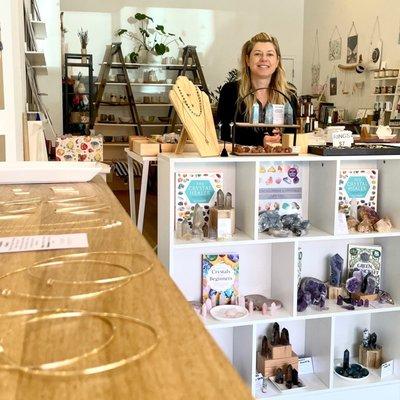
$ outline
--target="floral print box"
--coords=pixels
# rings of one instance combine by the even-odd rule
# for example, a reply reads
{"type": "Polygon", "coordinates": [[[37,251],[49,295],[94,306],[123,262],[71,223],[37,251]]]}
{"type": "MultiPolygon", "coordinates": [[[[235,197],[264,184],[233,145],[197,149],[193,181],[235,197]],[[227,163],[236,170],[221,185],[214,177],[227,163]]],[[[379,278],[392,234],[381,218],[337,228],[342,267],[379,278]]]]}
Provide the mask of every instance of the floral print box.
{"type": "Polygon", "coordinates": [[[97,162],[103,160],[103,136],[69,136],[62,136],[57,138],[56,143],[56,161],[80,161],[97,162]]]}

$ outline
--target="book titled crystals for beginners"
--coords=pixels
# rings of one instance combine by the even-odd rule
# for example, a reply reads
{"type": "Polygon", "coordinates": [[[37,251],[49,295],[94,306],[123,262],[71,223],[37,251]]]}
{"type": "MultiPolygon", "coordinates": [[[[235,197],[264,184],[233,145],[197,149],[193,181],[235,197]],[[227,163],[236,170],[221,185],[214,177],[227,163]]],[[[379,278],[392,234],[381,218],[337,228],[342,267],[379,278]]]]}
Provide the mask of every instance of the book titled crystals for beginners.
{"type": "Polygon", "coordinates": [[[182,221],[186,219],[191,227],[194,206],[198,203],[203,209],[204,219],[208,224],[210,208],[214,206],[216,202],[216,194],[219,189],[223,190],[223,172],[206,172],[198,173],[180,172],[175,174],[175,221],[182,221]]]}
{"type": "Polygon", "coordinates": [[[213,305],[235,304],[235,300],[239,295],[239,254],[235,253],[217,255],[207,254],[202,254],[202,298],[203,304],[207,299],[211,300],[213,305]]]}

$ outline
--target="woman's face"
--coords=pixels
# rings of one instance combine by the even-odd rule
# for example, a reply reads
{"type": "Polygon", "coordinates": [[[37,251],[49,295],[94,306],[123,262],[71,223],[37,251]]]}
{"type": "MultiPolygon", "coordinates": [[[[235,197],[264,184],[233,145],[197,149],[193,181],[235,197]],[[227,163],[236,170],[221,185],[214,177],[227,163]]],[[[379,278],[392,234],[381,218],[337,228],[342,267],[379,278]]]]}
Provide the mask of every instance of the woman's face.
{"type": "Polygon", "coordinates": [[[250,69],[251,76],[259,78],[270,78],[273,74],[278,66],[279,62],[279,58],[276,52],[274,45],[270,42],[257,42],[251,52],[249,56],[246,57],[246,62],[250,69]]]}

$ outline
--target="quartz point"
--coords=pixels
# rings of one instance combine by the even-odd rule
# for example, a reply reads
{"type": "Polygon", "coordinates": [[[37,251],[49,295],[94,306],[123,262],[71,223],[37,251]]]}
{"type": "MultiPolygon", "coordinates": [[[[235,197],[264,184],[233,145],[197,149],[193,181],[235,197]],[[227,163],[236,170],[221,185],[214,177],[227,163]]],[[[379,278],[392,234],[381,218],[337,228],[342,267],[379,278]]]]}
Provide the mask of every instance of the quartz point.
{"type": "Polygon", "coordinates": [[[233,209],[232,208],[232,194],[229,192],[227,192],[225,198],[224,208],[227,210],[233,209]]]}
{"type": "Polygon", "coordinates": [[[335,254],[330,260],[330,284],[337,287],[340,286],[343,269],[343,265],[344,261],[342,257],[338,254],[335,254]]]}
{"type": "Polygon", "coordinates": [[[290,345],[289,337],[289,333],[287,329],[285,328],[283,328],[281,332],[280,344],[286,346],[286,345],[290,345]]]}
{"type": "Polygon", "coordinates": [[[201,206],[197,203],[194,208],[193,217],[193,224],[192,233],[193,237],[197,238],[198,239],[203,239],[203,234],[202,227],[204,223],[203,212],[203,210],[201,206]]]}
{"type": "Polygon", "coordinates": [[[280,329],[279,324],[275,322],[273,325],[273,339],[271,344],[274,345],[279,345],[281,340],[280,335],[280,329]]]}
{"type": "Polygon", "coordinates": [[[349,351],[347,348],[344,352],[343,360],[343,364],[342,366],[344,370],[345,370],[349,369],[350,365],[349,364],[349,351]]]}
{"type": "Polygon", "coordinates": [[[217,192],[217,208],[220,209],[224,209],[224,203],[225,205],[224,198],[224,194],[222,190],[220,188],[217,192]]]}

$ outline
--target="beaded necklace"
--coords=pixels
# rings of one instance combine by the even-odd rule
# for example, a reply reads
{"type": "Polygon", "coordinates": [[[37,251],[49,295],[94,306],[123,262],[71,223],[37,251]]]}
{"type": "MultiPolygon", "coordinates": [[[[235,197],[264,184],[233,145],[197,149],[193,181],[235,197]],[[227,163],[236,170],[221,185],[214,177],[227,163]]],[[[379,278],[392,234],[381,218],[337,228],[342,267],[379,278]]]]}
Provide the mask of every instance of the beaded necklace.
{"type": "Polygon", "coordinates": [[[179,96],[184,104],[190,112],[191,113],[196,117],[200,117],[203,111],[201,96],[200,94],[200,90],[196,87],[195,88],[198,103],[199,111],[197,112],[194,111],[195,104],[191,103],[191,99],[190,98],[191,94],[190,93],[186,93],[186,97],[185,94],[182,90],[179,85],[176,85],[176,86],[178,90],[179,96]]]}

